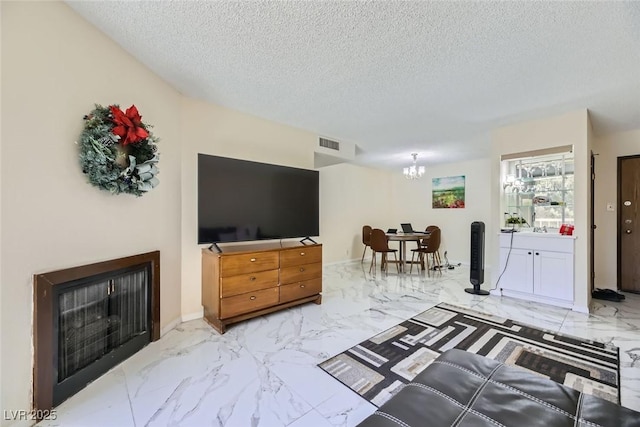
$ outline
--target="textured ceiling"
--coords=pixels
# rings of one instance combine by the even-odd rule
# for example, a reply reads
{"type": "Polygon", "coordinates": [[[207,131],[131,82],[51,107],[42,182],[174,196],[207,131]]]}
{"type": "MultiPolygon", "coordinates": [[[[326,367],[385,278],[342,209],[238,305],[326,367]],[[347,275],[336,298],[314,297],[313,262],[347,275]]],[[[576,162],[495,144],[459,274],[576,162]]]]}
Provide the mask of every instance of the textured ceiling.
{"type": "Polygon", "coordinates": [[[419,152],[418,163],[428,165],[487,156],[490,149],[490,132],[494,127],[588,107],[596,135],[640,128],[640,2],[536,2],[258,1],[166,1],[158,2],[70,1],[66,3],[186,96],[200,99],[357,145],[356,163],[380,167],[400,167],[411,162],[410,152],[419,152]]]}

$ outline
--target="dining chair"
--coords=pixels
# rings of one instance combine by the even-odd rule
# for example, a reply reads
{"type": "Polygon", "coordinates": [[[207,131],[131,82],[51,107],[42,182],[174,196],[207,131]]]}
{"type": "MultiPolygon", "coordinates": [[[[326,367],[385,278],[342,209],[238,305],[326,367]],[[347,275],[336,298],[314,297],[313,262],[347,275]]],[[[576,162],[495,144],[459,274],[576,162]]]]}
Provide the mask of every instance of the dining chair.
{"type": "MultiPolygon", "coordinates": [[[[426,227],[425,231],[427,234],[425,238],[418,241],[418,248],[422,246],[423,247],[429,246],[428,245],[429,239],[432,231],[436,229],[439,229],[439,227],[435,225],[430,225],[426,227]]],[[[437,250],[435,254],[434,253],[438,265],[442,264],[439,252],[439,250],[437,250]]]]}
{"type": "MultiPolygon", "coordinates": [[[[442,266],[442,262],[441,257],[439,251],[440,242],[438,242],[438,248],[434,254],[438,266],[442,266]]],[[[431,232],[434,228],[439,230],[439,240],[441,237],[441,231],[439,227],[434,225],[432,225],[427,227],[427,231],[431,232]]]]}
{"type": "Polygon", "coordinates": [[[370,246],[373,252],[372,260],[370,268],[370,273],[376,264],[377,253],[381,253],[381,270],[388,272],[388,266],[387,253],[394,253],[396,267],[399,274],[399,265],[397,255],[397,249],[390,249],[388,243],[388,239],[385,232],[381,229],[372,229],[371,235],[370,246]]]}
{"type": "Polygon", "coordinates": [[[372,227],[368,225],[364,225],[362,228],[362,242],[364,246],[361,263],[363,263],[367,247],[370,247],[370,243],[371,237],[372,227]]]}
{"type": "Polygon", "coordinates": [[[426,267],[428,274],[431,267],[429,265],[429,257],[430,255],[434,267],[441,264],[439,253],[439,249],[441,238],[441,232],[440,228],[436,226],[431,227],[429,237],[422,240],[425,244],[416,249],[412,249],[412,257],[410,271],[411,274],[414,262],[414,258],[417,253],[418,257],[418,261],[422,267],[423,271],[425,268],[425,258],[426,260],[426,267]]]}
{"type": "Polygon", "coordinates": [[[425,232],[426,233],[425,238],[421,239],[418,243],[419,246],[426,246],[428,242],[428,240],[430,236],[431,231],[440,227],[434,225],[430,225],[426,227],[425,232]]]}

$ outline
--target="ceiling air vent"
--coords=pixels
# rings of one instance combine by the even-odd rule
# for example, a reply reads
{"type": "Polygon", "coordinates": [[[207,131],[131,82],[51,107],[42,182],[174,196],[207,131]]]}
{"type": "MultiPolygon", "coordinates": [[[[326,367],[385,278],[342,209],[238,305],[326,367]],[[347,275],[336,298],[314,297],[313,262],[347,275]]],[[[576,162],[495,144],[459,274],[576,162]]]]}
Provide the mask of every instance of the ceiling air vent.
{"type": "Polygon", "coordinates": [[[319,138],[319,145],[326,148],[339,151],[340,150],[339,146],[339,142],[323,138],[319,138]]]}

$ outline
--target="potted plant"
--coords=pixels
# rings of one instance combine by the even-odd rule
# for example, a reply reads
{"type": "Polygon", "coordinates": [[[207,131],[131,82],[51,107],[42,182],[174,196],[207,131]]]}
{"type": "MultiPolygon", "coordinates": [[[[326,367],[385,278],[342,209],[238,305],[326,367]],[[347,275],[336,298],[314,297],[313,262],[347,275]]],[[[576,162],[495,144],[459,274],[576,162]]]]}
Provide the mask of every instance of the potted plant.
{"type": "Polygon", "coordinates": [[[520,229],[521,226],[527,223],[526,219],[516,214],[504,214],[506,215],[505,222],[506,226],[509,227],[516,229],[520,229]]]}

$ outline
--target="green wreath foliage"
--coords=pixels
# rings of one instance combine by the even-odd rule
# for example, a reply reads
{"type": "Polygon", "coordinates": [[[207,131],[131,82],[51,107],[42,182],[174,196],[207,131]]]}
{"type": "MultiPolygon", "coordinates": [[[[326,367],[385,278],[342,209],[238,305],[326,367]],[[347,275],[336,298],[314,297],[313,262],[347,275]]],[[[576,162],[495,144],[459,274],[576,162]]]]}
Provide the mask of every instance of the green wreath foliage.
{"type": "Polygon", "coordinates": [[[117,125],[113,116],[112,107],[119,108],[118,104],[107,107],[96,104],[94,110],[84,117],[85,124],[79,140],[80,152],[79,157],[82,170],[87,176],[89,183],[114,194],[127,193],[140,196],[157,186],[159,182],[156,176],[159,172],[157,166],[159,155],[157,151],[157,143],[159,139],[152,134],[149,128],[153,126],[139,122],[136,127],[144,129],[147,136],[136,142],[123,144],[122,138],[113,132],[117,125]]]}

